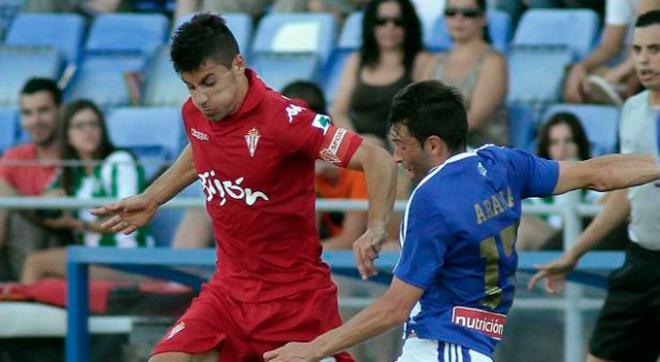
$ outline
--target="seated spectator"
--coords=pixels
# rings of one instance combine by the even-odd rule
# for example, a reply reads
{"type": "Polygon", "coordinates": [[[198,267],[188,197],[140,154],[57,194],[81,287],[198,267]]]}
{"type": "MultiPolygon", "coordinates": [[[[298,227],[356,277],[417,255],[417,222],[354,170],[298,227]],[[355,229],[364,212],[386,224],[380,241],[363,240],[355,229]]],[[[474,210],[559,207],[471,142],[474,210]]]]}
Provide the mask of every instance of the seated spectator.
{"type": "Polygon", "coordinates": [[[448,0],[444,12],[446,23],[454,44],[451,50],[437,54],[428,65],[424,74],[425,79],[434,78],[454,87],[462,93],[467,103],[469,132],[467,141],[470,146],[476,147],[488,143],[508,145],[508,119],[505,103],[508,85],[507,61],[504,56],[491,46],[486,23],[486,0],[448,0]]]}
{"type": "Polygon", "coordinates": [[[429,54],[423,51],[420,22],[412,5],[409,0],[374,0],[367,5],[363,18],[362,46],[360,50],[350,56],[344,69],[340,80],[331,114],[334,123],[340,127],[354,130],[363,135],[368,135],[378,142],[385,143],[388,129],[387,117],[390,103],[395,93],[408,84],[421,77],[421,73],[429,58],[429,54]]]}
{"type": "MultiPolygon", "coordinates": [[[[127,151],[116,148],[109,139],[106,125],[103,115],[95,104],[86,100],[79,100],[68,105],[64,111],[61,133],[61,158],[68,161],[81,161],[80,165],[64,168],[47,195],[71,196],[81,199],[100,197],[124,198],[139,193],[143,187],[144,174],[133,155],[127,151]]],[[[101,221],[87,210],[80,210],[74,214],[66,212],[44,221],[50,228],[68,230],[76,234],[76,243],[90,247],[107,246],[127,248],[147,246],[152,243],[145,230],[141,229],[129,235],[106,233],[101,233],[101,221]]],[[[36,252],[28,257],[24,265],[20,282],[28,284],[49,277],[66,277],[66,250],[62,248],[54,248],[44,251],[36,252]]],[[[101,268],[92,268],[92,277],[114,276],[115,274],[101,268]]]]}
{"type": "Polygon", "coordinates": [[[640,84],[635,73],[631,54],[627,54],[625,60],[614,66],[609,65],[620,55],[625,52],[628,47],[631,30],[638,14],[660,8],[660,3],[656,0],[607,0],[606,9],[605,28],[599,45],[585,58],[571,67],[565,83],[564,96],[566,102],[575,103],[605,103],[622,105],[624,100],[633,95],[639,90],[640,84]]]}
{"type": "MultiPolygon", "coordinates": [[[[540,133],[537,154],[543,158],[561,161],[570,160],[585,160],[590,158],[590,144],[585,132],[579,120],[573,113],[562,112],[554,115],[546,122],[540,133]]],[[[544,216],[523,215],[518,232],[516,244],[519,250],[530,250],[549,249],[558,250],[562,248],[562,215],[555,214],[544,216]]],[[[627,240],[625,226],[608,236],[607,241],[603,243],[603,248],[617,248],[627,240]]],[[[602,204],[607,196],[599,192],[588,190],[583,190],[581,196],[581,202],[602,204]]],[[[551,197],[530,199],[525,203],[532,204],[550,204],[561,205],[561,196],[557,197],[551,197]]]]}
{"type": "MultiPolygon", "coordinates": [[[[57,134],[62,93],[53,80],[41,78],[34,78],[27,81],[21,91],[20,101],[21,123],[23,130],[31,136],[31,142],[6,150],[0,161],[0,197],[29,196],[40,196],[56,176],[57,167],[53,164],[59,162],[59,144],[57,134]]],[[[0,209],[0,281],[14,281],[18,278],[26,256],[37,250],[64,245],[70,237],[67,233],[55,232],[46,227],[33,212],[10,212],[5,209],[0,209]]]]}

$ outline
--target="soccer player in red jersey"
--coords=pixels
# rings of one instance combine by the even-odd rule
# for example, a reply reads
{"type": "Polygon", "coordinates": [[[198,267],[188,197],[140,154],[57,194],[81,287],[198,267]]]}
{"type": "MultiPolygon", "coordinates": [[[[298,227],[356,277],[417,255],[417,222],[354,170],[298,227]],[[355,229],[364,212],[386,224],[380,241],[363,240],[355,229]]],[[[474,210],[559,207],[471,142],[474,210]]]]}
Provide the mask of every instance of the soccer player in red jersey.
{"type": "MultiPolygon", "coordinates": [[[[143,193],[95,210],[96,214],[112,216],[104,225],[108,231],[130,233],[149,222],[157,208],[197,179],[201,180],[206,196],[206,208],[211,217],[217,243],[217,267],[214,275],[185,313],[154,349],[150,361],[220,361],[225,362],[262,361],[263,353],[283,345],[289,341],[308,341],[341,324],[337,303],[337,289],[331,280],[329,268],[321,259],[321,248],[315,224],[314,163],[317,158],[340,166],[365,171],[370,206],[368,229],[354,244],[356,262],[363,279],[375,273],[373,263],[382,242],[386,240],[386,227],[393,206],[395,191],[395,163],[386,150],[362,141],[358,135],[335,127],[327,116],[315,113],[269,89],[253,71],[247,68],[232,34],[219,16],[200,13],[180,27],[172,38],[171,55],[174,66],[192,95],[183,106],[182,113],[189,142],[174,164],[143,193]]],[[[349,354],[342,352],[333,357],[338,362],[353,361],[349,354]]]]}

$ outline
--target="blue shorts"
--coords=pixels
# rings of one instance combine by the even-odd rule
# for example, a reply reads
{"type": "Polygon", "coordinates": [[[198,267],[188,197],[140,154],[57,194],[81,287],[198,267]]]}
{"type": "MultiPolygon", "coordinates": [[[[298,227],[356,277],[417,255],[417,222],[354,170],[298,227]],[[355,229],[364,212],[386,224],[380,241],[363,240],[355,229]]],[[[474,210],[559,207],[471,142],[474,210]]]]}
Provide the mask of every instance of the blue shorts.
{"type": "Polygon", "coordinates": [[[428,362],[432,361],[445,362],[493,362],[492,358],[486,355],[459,345],[433,340],[421,339],[416,337],[412,337],[405,340],[401,355],[396,362],[428,362]]]}

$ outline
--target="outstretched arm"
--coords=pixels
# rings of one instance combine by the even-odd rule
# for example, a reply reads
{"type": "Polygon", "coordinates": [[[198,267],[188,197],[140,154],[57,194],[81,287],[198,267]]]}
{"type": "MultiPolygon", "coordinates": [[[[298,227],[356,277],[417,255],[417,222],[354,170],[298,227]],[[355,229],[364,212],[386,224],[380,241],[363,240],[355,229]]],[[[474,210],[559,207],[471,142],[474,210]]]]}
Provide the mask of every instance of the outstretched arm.
{"type": "Polygon", "coordinates": [[[652,155],[628,155],[614,154],[577,162],[571,161],[565,161],[559,162],[559,178],[553,194],[559,194],[577,189],[586,188],[601,191],[608,191],[635,186],[654,181],[660,178],[660,168],[652,155]]]}
{"type": "Polygon", "coordinates": [[[369,306],[360,312],[343,325],[320,336],[308,343],[290,343],[279,349],[265,353],[263,358],[268,362],[314,362],[365,341],[405,322],[408,318],[410,312],[422,295],[424,290],[404,282],[395,276],[390,287],[385,294],[369,306]]]}
{"type": "Polygon", "coordinates": [[[367,230],[353,245],[357,265],[363,280],[377,273],[372,261],[378,256],[381,246],[387,239],[387,228],[393,209],[396,192],[396,167],[393,159],[385,149],[365,141],[359,147],[353,156],[348,166],[353,169],[362,170],[365,174],[369,204],[367,230]]]}
{"type": "Polygon", "coordinates": [[[103,206],[92,210],[92,213],[98,216],[113,216],[102,224],[101,228],[105,231],[118,232],[129,234],[148,223],[155,214],[158,207],[169,200],[196,179],[196,172],[192,160],[192,153],[191,146],[187,145],[173,165],[162,175],[155,180],[143,193],[124,199],[118,203],[103,206]]]}

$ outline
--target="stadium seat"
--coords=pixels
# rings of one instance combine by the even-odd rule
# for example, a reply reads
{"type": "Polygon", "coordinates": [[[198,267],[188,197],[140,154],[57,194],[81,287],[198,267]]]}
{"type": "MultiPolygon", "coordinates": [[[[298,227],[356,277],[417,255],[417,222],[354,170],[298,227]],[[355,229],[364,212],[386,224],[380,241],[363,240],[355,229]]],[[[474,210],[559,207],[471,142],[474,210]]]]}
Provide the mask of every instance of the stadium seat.
{"type": "MultiPolygon", "coordinates": [[[[159,208],[156,214],[150,223],[150,232],[154,239],[157,247],[170,247],[172,243],[173,239],[185,212],[185,209],[179,208],[159,208]]],[[[193,182],[192,184],[180,192],[176,197],[200,197],[201,201],[200,191],[201,185],[199,182],[193,182]]]]}
{"type": "Polygon", "coordinates": [[[38,48],[28,47],[0,46],[0,106],[17,104],[20,90],[26,81],[33,77],[45,77],[57,80],[62,67],[62,59],[57,50],[53,48],[38,48]]]}
{"type": "Polygon", "coordinates": [[[358,50],[362,43],[362,24],[363,12],[353,12],[347,19],[340,34],[338,46],[333,50],[328,60],[323,67],[322,76],[323,81],[321,82],[327,99],[329,104],[333,102],[337,87],[347,60],[351,53],[358,50]]]}
{"type": "Polygon", "coordinates": [[[85,48],[87,53],[135,53],[147,56],[151,56],[164,42],[168,32],[168,20],[164,15],[158,14],[132,14],[125,13],[121,14],[109,14],[99,15],[94,22],[91,28],[85,48]]]}
{"type": "MultiPolygon", "coordinates": [[[[510,15],[503,11],[495,10],[491,10],[487,13],[488,31],[494,48],[503,53],[507,52],[512,30],[512,23],[510,15]]],[[[424,33],[424,41],[427,47],[432,51],[445,50],[451,48],[453,43],[448,30],[446,26],[444,16],[438,17],[430,31],[424,33]]]]}
{"type": "MultiPolygon", "coordinates": [[[[223,13],[222,16],[225,20],[228,27],[236,38],[241,54],[245,57],[249,58],[250,47],[250,43],[252,39],[253,26],[254,26],[252,18],[247,13],[223,13]]],[[[180,17],[176,22],[172,30],[173,33],[180,25],[192,18],[196,14],[187,14],[187,15],[180,17]]]]}
{"type": "Polygon", "coordinates": [[[618,129],[619,111],[615,106],[595,105],[556,104],[548,108],[543,117],[544,122],[547,122],[551,116],[559,112],[569,112],[574,114],[581,121],[591,145],[591,153],[592,157],[606,154],[616,153],[618,150],[618,129]]]}
{"type": "Polygon", "coordinates": [[[540,104],[512,103],[507,105],[509,120],[508,126],[509,132],[509,138],[510,146],[528,151],[532,153],[536,153],[536,144],[538,124],[538,114],[542,105],[540,104]]]}
{"type": "Polygon", "coordinates": [[[0,43],[5,37],[6,33],[14,19],[20,11],[24,4],[24,0],[2,0],[0,3],[0,43]]]}
{"type": "Polygon", "coordinates": [[[16,17],[7,35],[6,41],[6,45],[32,46],[47,46],[55,48],[60,51],[67,63],[77,63],[80,55],[85,27],[84,19],[80,15],[74,14],[42,14],[22,13],[16,17]]]}
{"type": "Polygon", "coordinates": [[[164,46],[159,49],[147,71],[145,80],[143,104],[147,106],[181,106],[184,101],[188,98],[189,94],[185,85],[173,68],[169,56],[169,47],[164,46]]]}
{"type": "Polygon", "coordinates": [[[561,93],[561,84],[565,68],[572,60],[571,52],[568,48],[561,46],[556,47],[546,46],[539,47],[527,46],[519,46],[511,49],[509,57],[509,85],[508,102],[536,102],[553,103],[558,101],[561,93]]]}
{"type": "Polygon", "coordinates": [[[280,89],[288,83],[297,79],[316,79],[319,68],[329,57],[334,45],[337,24],[334,17],[329,14],[321,14],[299,13],[295,14],[273,13],[263,18],[257,31],[251,56],[251,62],[269,86],[275,89],[280,89]]]}
{"type": "Polygon", "coordinates": [[[524,13],[518,25],[513,41],[513,45],[566,45],[573,53],[574,57],[581,59],[590,52],[599,31],[599,23],[597,14],[593,10],[583,9],[569,9],[565,10],[547,9],[532,9],[524,13]]]}
{"type": "Polygon", "coordinates": [[[0,155],[7,149],[15,145],[18,136],[19,130],[18,112],[16,108],[10,107],[0,107],[0,128],[3,132],[0,132],[0,155]]]}
{"type": "Polygon", "coordinates": [[[177,157],[181,150],[183,135],[183,127],[180,108],[176,107],[154,107],[150,108],[140,107],[123,107],[115,109],[109,113],[107,123],[110,137],[115,145],[132,149],[144,164],[146,173],[148,178],[152,177],[166,162],[173,160],[177,157]]]}
{"type": "Polygon", "coordinates": [[[83,62],[66,93],[68,99],[88,98],[104,108],[121,106],[131,104],[131,98],[127,81],[127,74],[134,72],[141,72],[145,65],[145,61],[141,56],[121,55],[95,55],[86,57],[83,62]]]}

